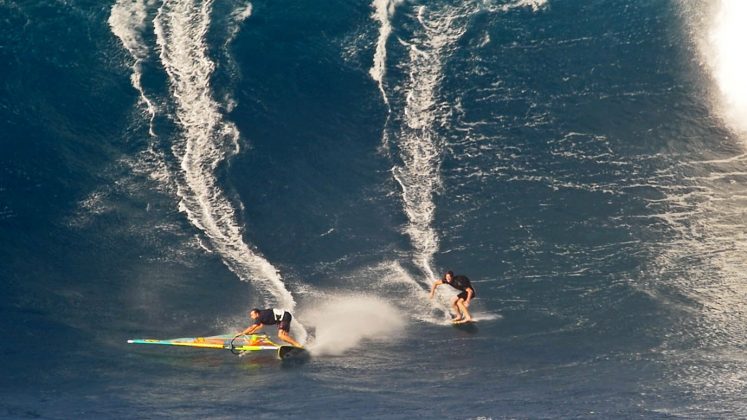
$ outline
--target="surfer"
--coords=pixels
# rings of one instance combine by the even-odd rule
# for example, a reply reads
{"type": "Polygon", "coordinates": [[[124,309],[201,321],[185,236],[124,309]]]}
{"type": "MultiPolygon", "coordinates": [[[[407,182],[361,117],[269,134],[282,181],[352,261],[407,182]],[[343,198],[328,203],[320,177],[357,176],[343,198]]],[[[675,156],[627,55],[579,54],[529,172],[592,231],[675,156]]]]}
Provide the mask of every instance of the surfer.
{"type": "Polygon", "coordinates": [[[455,313],[453,322],[457,323],[472,322],[472,317],[468,310],[471,300],[475,297],[476,293],[468,277],[461,275],[455,276],[452,271],[448,271],[443,278],[434,282],[430,292],[429,298],[433,298],[436,288],[443,284],[447,284],[460,291],[462,291],[451,299],[451,306],[455,313]]]}
{"type": "Polygon", "coordinates": [[[278,324],[278,337],[282,340],[296,347],[303,347],[289,335],[290,325],[293,316],[286,310],[274,308],[261,310],[254,308],[249,313],[250,318],[254,320],[254,324],[246,328],[241,334],[249,335],[260,329],[265,325],[273,325],[278,324]]]}

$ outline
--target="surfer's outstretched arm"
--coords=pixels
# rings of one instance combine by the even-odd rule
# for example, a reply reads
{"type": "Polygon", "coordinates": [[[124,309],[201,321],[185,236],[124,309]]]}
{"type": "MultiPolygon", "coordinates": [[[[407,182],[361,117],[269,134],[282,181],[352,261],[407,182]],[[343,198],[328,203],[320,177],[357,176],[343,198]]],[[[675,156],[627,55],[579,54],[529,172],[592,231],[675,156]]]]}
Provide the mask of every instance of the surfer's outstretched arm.
{"type": "Polygon", "coordinates": [[[443,282],[444,281],[438,280],[433,283],[429,296],[430,299],[432,299],[434,295],[435,291],[437,287],[443,284],[443,282]]]}

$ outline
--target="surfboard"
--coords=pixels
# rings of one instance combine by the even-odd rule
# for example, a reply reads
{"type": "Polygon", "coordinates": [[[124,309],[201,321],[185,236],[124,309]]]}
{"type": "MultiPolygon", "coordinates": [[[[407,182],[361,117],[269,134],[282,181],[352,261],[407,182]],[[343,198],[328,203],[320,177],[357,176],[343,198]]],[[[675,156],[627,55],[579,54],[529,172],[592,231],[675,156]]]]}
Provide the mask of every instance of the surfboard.
{"type": "Polygon", "coordinates": [[[467,322],[452,322],[451,325],[459,330],[471,333],[476,333],[478,330],[477,325],[475,321],[469,321],[467,322]]]}

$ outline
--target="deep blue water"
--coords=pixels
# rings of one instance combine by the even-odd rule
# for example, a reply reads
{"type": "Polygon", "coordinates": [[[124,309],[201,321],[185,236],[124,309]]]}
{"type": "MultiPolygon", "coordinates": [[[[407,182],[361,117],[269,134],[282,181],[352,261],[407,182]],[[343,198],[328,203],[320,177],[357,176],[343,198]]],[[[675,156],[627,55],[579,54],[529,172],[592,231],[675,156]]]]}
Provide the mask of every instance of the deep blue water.
{"type": "Polygon", "coordinates": [[[747,15],[738,1],[426,1],[322,2],[141,0],[112,2],[0,1],[0,332],[0,418],[155,418],[185,416],[216,418],[388,418],[745,417],[747,312],[745,211],[747,93],[739,76],[739,20],[747,15]],[[127,338],[200,336],[234,332],[248,325],[247,310],[259,306],[280,306],[294,311],[293,335],[307,341],[313,359],[299,366],[218,351],[127,346],[127,338]],[[426,298],[431,282],[448,269],[470,276],[479,294],[471,308],[479,323],[474,335],[447,325],[447,289],[434,303],[426,298]]]}

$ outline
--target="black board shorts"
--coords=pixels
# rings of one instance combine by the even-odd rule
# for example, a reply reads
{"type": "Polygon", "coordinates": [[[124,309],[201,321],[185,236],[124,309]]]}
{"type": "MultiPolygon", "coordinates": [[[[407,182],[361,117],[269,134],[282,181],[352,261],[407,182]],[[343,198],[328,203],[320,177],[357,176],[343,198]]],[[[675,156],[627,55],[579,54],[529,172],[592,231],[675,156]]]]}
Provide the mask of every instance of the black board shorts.
{"type": "Polygon", "coordinates": [[[292,315],[288,312],[286,311],[280,321],[278,325],[278,329],[287,332],[289,332],[290,328],[290,324],[292,320],[292,315]]]}
{"type": "MultiPolygon", "coordinates": [[[[463,291],[457,295],[457,297],[462,299],[465,300],[467,299],[468,295],[467,291],[463,291]]],[[[476,293],[473,288],[473,291],[472,298],[474,298],[476,297],[476,293]]]]}

